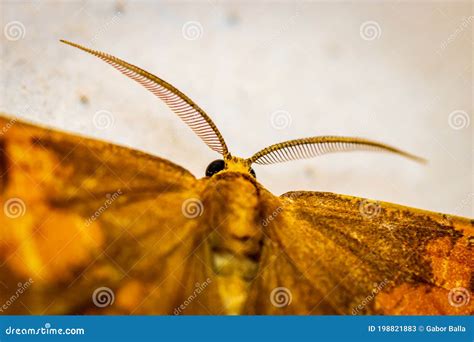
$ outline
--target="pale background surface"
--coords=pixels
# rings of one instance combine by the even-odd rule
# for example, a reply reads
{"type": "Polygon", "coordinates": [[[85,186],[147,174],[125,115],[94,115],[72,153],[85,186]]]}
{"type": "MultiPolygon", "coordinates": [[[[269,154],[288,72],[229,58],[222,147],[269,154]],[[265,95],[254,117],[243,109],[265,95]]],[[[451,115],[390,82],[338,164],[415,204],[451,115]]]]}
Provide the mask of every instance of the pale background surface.
{"type": "Polygon", "coordinates": [[[328,191],[388,201],[448,213],[473,216],[473,70],[472,2],[383,2],[312,3],[194,2],[169,2],[81,1],[75,2],[1,1],[1,78],[0,111],[67,130],[134,147],[171,160],[201,177],[208,163],[219,156],[210,150],[169,110],[152,95],[98,59],[59,43],[58,39],[63,38],[113,54],[162,77],[190,96],[215,120],[232,152],[245,157],[270,144],[288,139],[317,135],[361,136],[389,143],[429,159],[427,167],[395,156],[367,152],[330,155],[311,160],[255,168],[259,181],[276,194],[292,190],[328,191]],[[102,130],[96,115],[103,115],[114,120],[102,130]],[[283,110],[283,121],[271,120],[283,110]],[[191,29],[182,34],[187,22],[191,29]]]}

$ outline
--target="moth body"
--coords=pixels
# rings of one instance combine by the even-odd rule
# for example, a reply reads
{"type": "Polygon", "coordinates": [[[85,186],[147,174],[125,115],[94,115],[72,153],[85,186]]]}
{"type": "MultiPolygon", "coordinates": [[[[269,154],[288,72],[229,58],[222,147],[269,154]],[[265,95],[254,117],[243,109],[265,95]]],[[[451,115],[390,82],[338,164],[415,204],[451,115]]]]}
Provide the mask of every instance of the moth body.
{"type": "MultiPolygon", "coordinates": [[[[212,267],[217,279],[220,297],[223,301],[223,306],[228,314],[240,314],[246,301],[250,283],[256,276],[261,253],[263,235],[260,223],[260,191],[259,186],[251,176],[245,173],[226,170],[210,179],[206,179],[207,185],[204,191],[204,206],[207,210],[206,220],[209,224],[212,267]]],[[[231,166],[238,167],[236,163],[231,166]]]]}

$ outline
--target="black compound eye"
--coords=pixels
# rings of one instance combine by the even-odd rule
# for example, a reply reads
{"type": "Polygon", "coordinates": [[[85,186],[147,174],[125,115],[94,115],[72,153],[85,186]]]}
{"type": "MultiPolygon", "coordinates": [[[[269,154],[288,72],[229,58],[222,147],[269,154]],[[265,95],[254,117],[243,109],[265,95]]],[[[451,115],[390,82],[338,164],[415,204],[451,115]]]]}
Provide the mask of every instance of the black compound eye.
{"type": "Polygon", "coordinates": [[[256,174],[253,168],[250,168],[249,171],[251,175],[255,178],[256,178],[256,174]]]}
{"type": "Polygon", "coordinates": [[[215,160],[209,164],[206,170],[206,176],[209,177],[220,171],[224,170],[225,166],[225,161],[223,160],[215,160]]]}

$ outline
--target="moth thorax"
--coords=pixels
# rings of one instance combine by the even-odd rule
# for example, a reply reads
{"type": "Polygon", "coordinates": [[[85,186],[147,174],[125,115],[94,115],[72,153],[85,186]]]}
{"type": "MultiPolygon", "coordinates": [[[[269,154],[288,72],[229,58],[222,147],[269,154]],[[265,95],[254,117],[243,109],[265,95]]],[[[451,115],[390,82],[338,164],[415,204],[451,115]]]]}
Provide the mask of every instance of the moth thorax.
{"type": "Polygon", "coordinates": [[[240,314],[245,303],[250,283],[257,274],[258,261],[260,257],[261,249],[262,232],[259,223],[259,206],[260,200],[255,184],[245,177],[236,173],[230,173],[217,179],[212,189],[214,201],[210,201],[209,205],[212,205],[212,217],[210,221],[212,225],[212,231],[210,237],[212,252],[213,267],[218,283],[220,296],[229,314],[240,314]]]}

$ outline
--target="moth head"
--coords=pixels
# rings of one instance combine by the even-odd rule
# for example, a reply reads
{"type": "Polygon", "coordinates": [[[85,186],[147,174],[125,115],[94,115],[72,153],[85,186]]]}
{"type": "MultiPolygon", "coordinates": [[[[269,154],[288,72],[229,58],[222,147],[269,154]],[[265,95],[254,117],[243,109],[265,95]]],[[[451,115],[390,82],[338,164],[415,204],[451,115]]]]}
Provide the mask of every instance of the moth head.
{"type": "Polygon", "coordinates": [[[250,166],[250,162],[247,160],[242,158],[231,156],[229,156],[225,159],[221,159],[215,160],[210,163],[206,169],[206,173],[205,173],[207,177],[211,177],[216,174],[223,171],[228,171],[246,173],[250,174],[252,177],[256,178],[256,174],[253,168],[250,166]]]}

